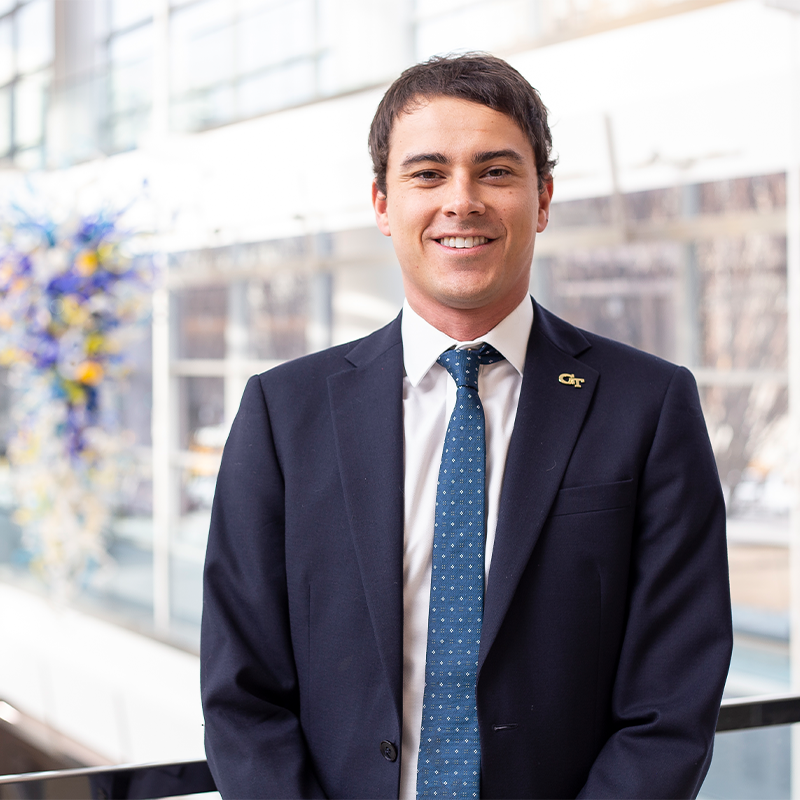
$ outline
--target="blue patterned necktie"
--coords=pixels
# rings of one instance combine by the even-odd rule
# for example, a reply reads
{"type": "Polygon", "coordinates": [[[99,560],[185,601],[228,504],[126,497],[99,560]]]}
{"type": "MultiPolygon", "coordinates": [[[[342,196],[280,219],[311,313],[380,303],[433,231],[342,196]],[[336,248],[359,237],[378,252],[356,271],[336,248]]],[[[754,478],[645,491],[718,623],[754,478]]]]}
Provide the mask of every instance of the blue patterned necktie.
{"type": "Polygon", "coordinates": [[[437,359],[457,383],[456,403],[446,433],[437,487],[424,697],[417,779],[417,797],[479,798],[480,793],[480,743],[475,692],[483,608],[485,527],[485,446],[484,415],[478,392],[479,364],[492,364],[504,358],[497,350],[486,344],[475,350],[448,350],[437,359]]]}

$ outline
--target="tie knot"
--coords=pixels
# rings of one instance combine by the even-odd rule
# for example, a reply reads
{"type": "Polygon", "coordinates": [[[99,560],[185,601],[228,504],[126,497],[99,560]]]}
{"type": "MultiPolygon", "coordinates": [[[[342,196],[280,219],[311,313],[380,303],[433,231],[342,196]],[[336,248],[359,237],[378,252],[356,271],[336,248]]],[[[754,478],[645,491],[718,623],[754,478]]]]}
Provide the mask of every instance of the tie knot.
{"type": "Polygon", "coordinates": [[[479,364],[490,364],[504,359],[503,355],[490,345],[484,343],[480,348],[456,350],[454,349],[448,350],[441,354],[437,360],[448,372],[459,387],[466,386],[477,390],[478,386],[479,364]]]}

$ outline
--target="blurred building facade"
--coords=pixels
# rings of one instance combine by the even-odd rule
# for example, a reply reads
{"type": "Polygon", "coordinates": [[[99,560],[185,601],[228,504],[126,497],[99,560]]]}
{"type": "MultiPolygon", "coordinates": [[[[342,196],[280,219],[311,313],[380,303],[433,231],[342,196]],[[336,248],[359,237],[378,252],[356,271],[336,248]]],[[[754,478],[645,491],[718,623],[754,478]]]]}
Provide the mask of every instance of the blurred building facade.
{"type": "MultiPolygon", "coordinates": [[[[119,569],[111,581],[88,585],[69,612],[159,640],[177,654],[173,685],[185,684],[187,658],[197,651],[203,551],[220,450],[247,377],[284,360],[365,334],[394,317],[404,297],[391,243],[375,230],[369,199],[371,172],[365,141],[371,117],[387,84],[409,65],[437,53],[478,49],[504,56],[539,89],[549,109],[558,164],[550,228],[537,242],[531,291],[545,306],[577,324],[689,366],[697,377],[728,503],[737,648],[728,691],[739,695],[788,690],[790,512],[796,487],[788,428],[787,176],[796,161],[791,127],[798,38],[790,14],[759,0],[123,0],[0,0],[0,190],[3,202],[22,202],[30,192],[89,209],[98,203],[130,208],[131,225],[147,231],[162,273],[154,293],[152,333],[135,354],[135,370],[120,399],[127,425],[136,435],[138,478],[129,485],[108,542],[119,569]]],[[[171,718],[191,744],[154,753],[130,730],[103,751],[102,736],[88,736],[68,711],[47,712],[42,681],[20,666],[0,694],[114,761],[201,755],[198,710],[175,707],[171,718]]],[[[0,547],[2,589],[43,614],[37,588],[25,573],[20,533],[9,519],[14,499],[6,495],[0,547]]],[[[787,735],[743,777],[759,791],[789,792],[787,735]]],[[[59,657],[27,642],[2,611],[0,626],[31,649],[35,671],[59,671],[59,657]]],[[[126,712],[93,718],[94,732],[116,725],[136,705],[116,682],[107,691],[126,712]]],[[[1,387],[0,402],[13,403],[15,387],[1,387]]]]}

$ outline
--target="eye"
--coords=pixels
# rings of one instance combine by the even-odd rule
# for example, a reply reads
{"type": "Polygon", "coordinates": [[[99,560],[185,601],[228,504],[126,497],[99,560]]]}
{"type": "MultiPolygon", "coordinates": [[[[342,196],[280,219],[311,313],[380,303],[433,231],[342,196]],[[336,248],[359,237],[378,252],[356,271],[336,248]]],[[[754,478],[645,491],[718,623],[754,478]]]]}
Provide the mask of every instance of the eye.
{"type": "Polygon", "coordinates": [[[417,173],[415,173],[414,177],[424,182],[428,182],[437,180],[441,177],[438,173],[432,170],[424,170],[417,173]]]}
{"type": "Polygon", "coordinates": [[[486,177],[493,178],[503,178],[508,176],[512,173],[508,169],[501,167],[493,167],[488,170],[484,173],[486,177]]]}

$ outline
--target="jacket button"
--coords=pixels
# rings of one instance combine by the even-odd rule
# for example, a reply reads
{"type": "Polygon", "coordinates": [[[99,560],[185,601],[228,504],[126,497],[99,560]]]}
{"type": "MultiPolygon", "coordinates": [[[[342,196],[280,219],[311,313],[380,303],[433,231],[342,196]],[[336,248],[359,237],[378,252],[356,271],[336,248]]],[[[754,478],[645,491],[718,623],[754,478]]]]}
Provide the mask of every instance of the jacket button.
{"type": "Polygon", "coordinates": [[[385,740],[380,743],[380,749],[381,753],[386,760],[390,762],[395,762],[397,758],[397,749],[395,745],[388,741],[385,740]]]}

